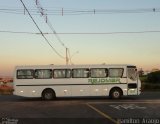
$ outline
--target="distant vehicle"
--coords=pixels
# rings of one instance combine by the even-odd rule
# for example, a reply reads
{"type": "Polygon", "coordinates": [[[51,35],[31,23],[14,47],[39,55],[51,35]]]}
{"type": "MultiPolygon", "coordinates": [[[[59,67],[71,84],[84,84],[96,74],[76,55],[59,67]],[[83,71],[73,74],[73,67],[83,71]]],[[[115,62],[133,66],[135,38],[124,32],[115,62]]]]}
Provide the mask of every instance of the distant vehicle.
{"type": "Polygon", "coordinates": [[[131,95],[139,95],[141,92],[141,83],[139,79],[138,74],[136,67],[137,66],[131,65],[109,65],[104,64],[100,65],[49,65],[23,66],[19,66],[15,67],[14,76],[14,95],[22,96],[27,97],[41,97],[46,100],[50,100],[55,98],[58,97],[65,97],[86,96],[109,96],[112,98],[117,99],[121,97],[122,95],[126,96],[131,95]]]}

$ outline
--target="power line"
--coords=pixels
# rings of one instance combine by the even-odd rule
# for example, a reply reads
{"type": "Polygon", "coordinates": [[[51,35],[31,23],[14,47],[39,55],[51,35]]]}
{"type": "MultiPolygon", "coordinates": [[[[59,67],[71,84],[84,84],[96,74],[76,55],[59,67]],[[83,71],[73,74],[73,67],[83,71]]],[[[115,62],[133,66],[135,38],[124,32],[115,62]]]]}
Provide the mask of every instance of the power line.
{"type": "Polygon", "coordinates": [[[44,17],[45,21],[50,29],[51,29],[52,33],[54,34],[61,45],[66,49],[67,48],[60,38],[57,34],[56,31],[50,22],[48,18],[47,13],[44,12],[47,11],[44,9],[43,8],[38,0],[35,0],[37,8],[39,11],[40,14],[42,14],[40,15],[44,17]],[[44,10],[45,10],[45,11],[44,11],[44,10]]]}
{"type": "MultiPolygon", "coordinates": [[[[37,8],[40,10],[38,13],[36,9],[30,8],[30,13],[33,15],[37,15],[41,14],[40,12],[44,11],[48,14],[46,15],[63,15],[61,16],[68,15],[83,15],[90,14],[94,15],[101,14],[119,14],[136,13],[151,13],[160,12],[160,8],[148,8],[132,9],[70,9],[64,8],[48,9],[44,9],[40,7],[37,8]]],[[[24,10],[23,9],[9,8],[1,8],[0,11],[1,12],[15,14],[24,14],[24,10]]],[[[38,2],[36,3],[40,5],[40,3],[38,2]]]]}
{"type": "MultiPolygon", "coordinates": [[[[111,34],[133,34],[146,33],[160,33],[160,31],[155,31],[157,30],[153,31],[136,31],[130,32],[132,31],[124,32],[81,32],[73,33],[75,32],[61,33],[56,33],[59,34],[65,34],[63,35],[67,34],[70,35],[68,34],[77,35],[97,35],[95,34],[99,35],[103,35],[104,33],[104,35],[111,34]]],[[[53,34],[51,33],[45,33],[48,34],[53,34]]]]}
{"type": "Polygon", "coordinates": [[[59,42],[66,50],[66,65],[68,65],[68,60],[69,62],[68,55],[68,49],[65,45],[57,34],[56,31],[50,22],[48,18],[47,13],[46,14],[43,8],[40,4],[39,0],[35,0],[37,8],[39,11],[41,16],[44,17],[45,21],[50,29],[51,29],[52,32],[56,37],[59,42]]]}
{"type": "Polygon", "coordinates": [[[69,48],[68,50],[69,58],[70,64],[74,64],[73,63],[71,59],[71,56],[69,48]]]}
{"type": "MultiPolygon", "coordinates": [[[[68,35],[108,35],[112,34],[110,35],[115,34],[134,34],[149,33],[160,33],[160,30],[153,30],[151,31],[133,31],[119,32],[76,32],[78,33],[70,32],[59,32],[58,34],[58,32],[55,34],[68,35]]],[[[0,30],[0,33],[6,33],[21,34],[28,34],[41,35],[41,33],[35,32],[27,32],[13,31],[8,31],[0,30]]],[[[48,35],[53,34],[55,33],[51,33],[43,32],[43,35],[48,35]]]]}
{"type": "Polygon", "coordinates": [[[34,23],[42,36],[45,40],[47,43],[58,56],[64,59],[64,57],[56,51],[56,50],[50,43],[47,38],[46,38],[41,30],[35,21],[27,8],[22,0],[20,0],[25,9],[34,23]]]}
{"type": "MultiPolygon", "coordinates": [[[[29,32],[25,32],[13,31],[7,31],[1,30],[0,33],[7,33],[20,34],[37,34],[37,33],[29,32]]],[[[38,33],[38,34],[39,34],[40,33],[38,33]]]]}

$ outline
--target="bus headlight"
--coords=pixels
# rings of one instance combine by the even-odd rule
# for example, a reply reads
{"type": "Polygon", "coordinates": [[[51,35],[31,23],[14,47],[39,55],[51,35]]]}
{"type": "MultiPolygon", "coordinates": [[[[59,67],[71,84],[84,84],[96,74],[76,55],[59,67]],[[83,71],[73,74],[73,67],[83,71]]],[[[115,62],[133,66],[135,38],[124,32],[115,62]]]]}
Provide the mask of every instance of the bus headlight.
{"type": "Polygon", "coordinates": [[[135,91],[135,89],[130,89],[131,91],[135,91]]]}

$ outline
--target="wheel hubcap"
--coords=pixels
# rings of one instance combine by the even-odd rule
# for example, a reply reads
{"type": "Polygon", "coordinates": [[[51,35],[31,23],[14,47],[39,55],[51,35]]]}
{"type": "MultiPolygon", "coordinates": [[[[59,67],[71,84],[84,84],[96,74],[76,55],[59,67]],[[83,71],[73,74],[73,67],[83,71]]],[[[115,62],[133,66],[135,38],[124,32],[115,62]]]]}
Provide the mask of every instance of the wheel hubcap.
{"type": "Polygon", "coordinates": [[[118,98],[119,96],[119,92],[117,91],[115,91],[113,95],[114,95],[115,98],[118,98]]]}
{"type": "Polygon", "coordinates": [[[50,93],[46,93],[45,96],[46,99],[51,99],[52,98],[52,94],[50,93]]]}

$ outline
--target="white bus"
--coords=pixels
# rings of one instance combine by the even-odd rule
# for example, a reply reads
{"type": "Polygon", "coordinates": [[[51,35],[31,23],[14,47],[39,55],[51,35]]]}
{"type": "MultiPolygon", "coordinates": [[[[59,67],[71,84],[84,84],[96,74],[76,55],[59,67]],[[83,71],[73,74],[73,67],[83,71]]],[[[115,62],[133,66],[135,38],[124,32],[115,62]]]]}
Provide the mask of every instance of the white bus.
{"type": "Polygon", "coordinates": [[[139,79],[137,71],[136,66],[132,65],[109,65],[104,64],[100,65],[56,65],[22,66],[18,66],[15,68],[14,75],[14,95],[22,96],[27,97],[41,97],[46,100],[50,100],[55,98],[58,97],[65,97],[86,96],[109,96],[115,99],[116,99],[120,98],[123,94],[124,96],[131,95],[139,95],[141,92],[141,83],[139,79]]]}

